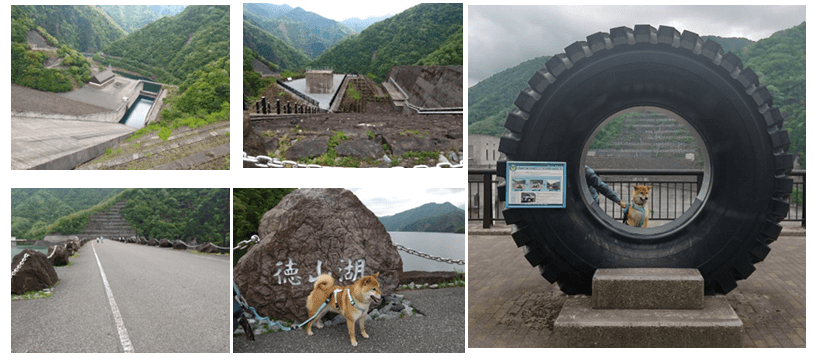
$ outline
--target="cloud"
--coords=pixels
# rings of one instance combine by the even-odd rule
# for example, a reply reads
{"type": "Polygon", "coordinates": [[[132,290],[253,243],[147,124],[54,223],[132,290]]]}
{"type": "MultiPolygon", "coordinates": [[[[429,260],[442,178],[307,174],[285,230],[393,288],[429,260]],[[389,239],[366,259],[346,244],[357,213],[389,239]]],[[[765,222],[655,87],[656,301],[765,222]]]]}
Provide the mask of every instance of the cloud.
{"type": "Polygon", "coordinates": [[[478,6],[470,5],[468,9],[468,87],[493,74],[514,66],[524,61],[541,56],[562,53],[565,47],[576,41],[584,41],[587,36],[597,32],[607,32],[612,28],[620,26],[632,27],[638,24],[649,24],[655,27],[662,25],[672,26],[681,31],[688,30],[701,35],[713,35],[725,37],[743,37],[756,41],[768,37],[775,32],[795,26],[805,21],[805,6],[478,6]]]}

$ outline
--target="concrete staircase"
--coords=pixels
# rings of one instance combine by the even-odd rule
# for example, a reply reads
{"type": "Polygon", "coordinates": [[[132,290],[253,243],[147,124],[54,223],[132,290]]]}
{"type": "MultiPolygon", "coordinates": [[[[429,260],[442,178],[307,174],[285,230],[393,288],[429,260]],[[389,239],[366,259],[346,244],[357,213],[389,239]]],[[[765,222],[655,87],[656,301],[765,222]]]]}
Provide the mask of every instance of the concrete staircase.
{"type": "Polygon", "coordinates": [[[107,149],[105,154],[77,167],[78,170],[115,169],[119,170],[128,169],[186,170],[199,169],[229,169],[229,135],[230,125],[227,120],[193,129],[183,127],[172,130],[172,134],[165,140],[161,139],[156,132],[146,134],[138,139],[124,142],[112,148],[107,149]]]}
{"type": "Polygon", "coordinates": [[[704,296],[704,281],[698,269],[636,268],[619,269],[598,269],[594,275],[592,297],[569,296],[555,322],[552,337],[554,347],[723,347],[742,347],[744,334],[743,324],[724,296],[704,296]]]}
{"type": "Polygon", "coordinates": [[[622,121],[621,130],[617,137],[611,141],[606,148],[595,149],[595,156],[611,156],[634,157],[639,158],[673,156],[683,157],[689,153],[696,153],[696,142],[686,127],[680,124],[675,119],[656,113],[645,112],[639,116],[628,118],[622,121]]]}
{"type": "Polygon", "coordinates": [[[82,234],[77,236],[81,238],[95,238],[99,237],[112,238],[136,236],[136,231],[127,222],[121,213],[121,211],[125,205],[125,201],[120,201],[104,211],[99,212],[90,216],[90,220],[84,229],[82,234]]]}

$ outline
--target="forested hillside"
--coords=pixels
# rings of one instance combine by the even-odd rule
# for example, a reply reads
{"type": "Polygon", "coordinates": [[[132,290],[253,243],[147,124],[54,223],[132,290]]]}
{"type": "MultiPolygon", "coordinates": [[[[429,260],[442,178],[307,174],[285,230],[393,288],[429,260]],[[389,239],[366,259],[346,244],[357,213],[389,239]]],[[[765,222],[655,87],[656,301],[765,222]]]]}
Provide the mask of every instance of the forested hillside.
{"type": "Polygon", "coordinates": [[[42,25],[49,25],[54,19],[71,11],[59,11],[50,7],[11,6],[11,82],[20,85],[40,90],[55,92],[65,92],[80,87],[89,80],[91,72],[89,63],[82,54],[69,45],[71,37],[63,37],[65,44],[50,34],[42,25]],[[37,46],[36,51],[28,42],[29,35],[37,46]],[[39,16],[39,20],[45,22],[39,23],[28,14],[39,16]]]}
{"type": "Polygon", "coordinates": [[[129,33],[138,29],[154,21],[161,16],[157,14],[149,7],[145,5],[98,5],[109,17],[125,31],[129,33]]]}
{"type": "MultiPolygon", "coordinates": [[[[102,10],[94,6],[81,5],[73,6],[45,5],[21,5],[12,7],[12,20],[13,28],[16,21],[23,17],[31,19],[32,23],[41,27],[57,40],[60,45],[66,45],[81,52],[95,52],[100,51],[113,42],[124,37],[127,33],[109,19],[102,10]]],[[[13,29],[12,34],[13,42],[18,34],[13,29]]],[[[15,41],[22,42],[18,37],[15,41]]]]}
{"type": "Polygon", "coordinates": [[[265,59],[277,65],[282,69],[297,70],[304,68],[310,61],[307,55],[295,47],[244,20],[243,25],[243,45],[254,51],[265,59]]]}
{"type": "Polygon", "coordinates": [[[229,198],[229,189],[152,189],[134,189],[127,197],[127,203],[123,211],[124,218],[136,229],[137,233],[148,238],[160,238],[207,241],[219,244],[228,243],[230,223],[229,198]]]}
{"type": "Polygon", "coordinates": [[[90,214],[102,211],[118,201],[126,201],[123,214],[127,220],[139,233],[146,237],[207,241],[221,244],[228,238],[229,224],[229,189],[24,189],[12,189],[13,206],[12,211],[12,236],[32,240],[38,240],[51,233],[73,234],[80,233],[88,222],[90,214]]]}
{"type": "Polygon", "coordinates": [[[60,218],[82,210],[88,209],[121,192],[124,189],[39,189],[35,188],[25,189],[11,189],[11,235],[20,238],[27,238],[31,229],[48,225],[60,218]]]}
{"type": "Polygon", "coordinates": [[[248,239],[253,235],[257,234],[260,221],[265,213],[278,204],[283,197],[295,189],[286,189],[272,188],[268,189],[260,188],[235,188],[233,191],[233,211],[234,217],[233,222],[235,243],[248,239]]]}
{"type": "MultiPolygon", "coordinates": [[[[756,42],[741,38],[723,38],[712,36],[704,36],[720,43],[724,49],[733,51],[740,57],[745,66],[752,68],[761,78],[760,82],[768,87],[774,98],[774,105],[779,107],[785,119],[784,128],[788,130],[791,140],[790,152],[800,155],[804,167],[805,159],[805,22],[800,25],[774,34],[770,37],[756,42]]],[[[521,90],[528,86],[527,82],[536,71],[543,67],[549,56],[541,56],[495,74],[468,89],[468,133],[500,136],[504,130],[503,125],[509,112],[514,108],[513,103],[521,90]]]]}
{"type": "Polygon", "coordinates": [[[790,152],[801,156],[801,163],[805,168],[806,135],[805,137],[806,121],[806,24],[804,22],[798,26],[778,32],[767,38],[741,49],[739,56],[745,65],[751,68],[761,77],[760,82],[768,87],[774,98],[774,105],[780,109],[784,119],[784,127],[789,133],[791,143],[790,152]]]}
{"type": "Polygon", "coordinates": [[[143,69],[158,68],[170,73],[176,79],[162,79],[167,82],[177,84],[185,80],[188,75],[210,63],[229,56],[229,6],[189,6],[182,12],[174,16],[163,17],[105,48],[107,55],[129,59],[131,65],[142,66],[138,69],[128,69],[139,72],[143,69]]]}
{"type": "Polygon", "coordinates": [[[448,202],[443,204],[431,203],[390,216],[379,217],[379,219],[388,231],[437,232],[450,232],[463,233],[465,229],[465,217],[464,210],[459,208],[448,202]]]}
{"type": "Polygon", "coordinates": [[[513,104],[521,90],[528,86],[527,82],[535,72],[543,67],[549,56],[542,56],[525,62],[495,74],[483,80],[468,89],[468,134],[478,134],[500,136],[504,130],[503,125],[509,112],[514,108],[513,104]]]}
{"type": "Polygon", "coordinates": [[[349,35],[355,33],[352,29],[334,20],[325,18],[315,13],[307,11],[299,7],[292,9],[287,6],[277,6],[270,4],[243,4],[243,20],[292,45],[303,52],[309,59],[317,56],[334,44],[349,35]]]}
{"type": "MultiPolygon", "coordinates": [[[[452,36],[462,29],[463,5],[459,3],[453,4],[441,4],[429,3],[417,5],[395,16],[373,24],[358,35],[347,37],[323,53],[311,63],[311,67],[329,67],[340,73],[356,72],[370,76],[379,82],[383,81],[393,65],[413,65],[445,45],[452,36]]],[[[434,56],[435,59],[448,59],[453,62],[437,65],[462,65],[462,51],[460,56],[434,56]]]]}

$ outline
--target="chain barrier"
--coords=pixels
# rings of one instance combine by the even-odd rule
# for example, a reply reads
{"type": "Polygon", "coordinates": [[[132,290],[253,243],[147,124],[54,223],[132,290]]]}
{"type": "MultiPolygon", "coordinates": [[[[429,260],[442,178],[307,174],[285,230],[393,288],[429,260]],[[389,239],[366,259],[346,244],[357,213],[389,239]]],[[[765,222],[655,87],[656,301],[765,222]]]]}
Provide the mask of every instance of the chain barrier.
{"type": "MultiPolygon", "coordinates": [[[[254,157],[248,155],[247,153],[243,152],[243,160],[244,164],[251,164],[255,167],[262,168],[329,168],[331,167],[314,164],[302,164],[295,161],[287,160],[279,160],[279,159],[261,155],[254,157]]],[[[422,165],[416,165],[412,168],[429,168],[433,167],[438,168],[464,168],[464,161],[458,164],[453,164],[448,161],[441,161],[434,166],[422,165]]],[[[405,168],[401,166],[395,166],[391,168],[405,168]]]]}
{"type": "Polygon", "coordinates": [[[21,261],[20,262],[12,272],[11,275],[12,279],[14,277],[21,268],[26,261],[27,259],[30,255],[29,253],[25,253],[21,261]]]}
{"type": "Polygon", "coordinates": [[[411,249],[399,244],[395,244],[398,250],[403,251],[409,254],[421,257],[426,259],[440,262],[444,262],[450,264],[465,265],[465,260],[456,260],[435,256],[417,251],[418,250],[411,249]]]}
{"type": "MultiPolygon", "coordinates": [[[[400,244],[395,244],[398,250],[403,251],[409,254],[421,257],[426,259],[440,262],[444,262],[450,264],[465,265],[465,260],[455,260],[432,255],[428,254],[412,249],[406,247],[400,244]]],[[[240,250],[245,249],[254,244],[258,244],[260,240],[257,235],[252,235],[251,239],[242,241],[237,244],[234,249],[238,249],[240,250]]]]}
{"type": "Polygon", "coordinates": [[[252,237],[248,240],[244,240],[238,243],[234,248],[236,250],[242,250],[247,248],[252,245],[256,244],[260,242],[259,236],[257,235],[252,235],[252,237]]]}

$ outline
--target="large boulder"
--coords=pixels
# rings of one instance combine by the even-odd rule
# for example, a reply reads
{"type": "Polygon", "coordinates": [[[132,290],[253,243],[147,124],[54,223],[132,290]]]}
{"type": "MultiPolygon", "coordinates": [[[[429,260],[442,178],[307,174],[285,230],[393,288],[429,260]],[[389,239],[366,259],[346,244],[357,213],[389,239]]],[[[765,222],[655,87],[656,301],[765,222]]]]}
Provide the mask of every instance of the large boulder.
{"type": "Polygon", "coordinates": [[[200,246],[195,249],[197,251],[203,253],[221,253],[221,252],[216,246],[209,242],[205,242],[200,246]]]}
{"type": "Polygon", "coordinates": [[[70,256],[66,246],[57,245],[53,245],[48,248],[49,258],[50,262],[53,266],[65,266],[69,264],[69,260],[70,256]]]}
{"type": "Polygon", "coordinates": [[[398,284],[402,275],[402,260],[388,233],[376,216],[361,203],[352,192],[341,189],[300,189],[292,192],[281,200],[278,205],[264,214],[258,232],[261,241],[255,245],[240,259],[233,272],[234,281],[250,305],[256,308],[261,315],[299,322],[307,319],[306,300],[313,287],[313,283],[321,273],[332,273],[339,285],[349,285],[363,276],[379,273],[378,279],[383,293],[391,292],[398,284]]]}
{"type": "Polygon", "coordinates": [[[184,250],[188,249],[187,248],[186,244],[180,240],[176,240],[173,244],[173,249],[184,250]]]}
{"type": "Polygon", "coordinates": [[[159,242],[158,246],[161,247],[173,247],[172,241],[171,243],[168,239],[161,239],[159,242]]]}
{"type": "Polygon", "coordinates": [[[36,250],[26,249],[14,256],[11,265],[12,274],[11,281],[11,293],[21,295],[30,291],[38,291],[55,286],[58,276],[54,267],[50,262],[45,254],[36,250]],[[16,267],[23,262],[19,269],[16,267]],[[14,269],[18,270],[14,274],[14,269]]]}

